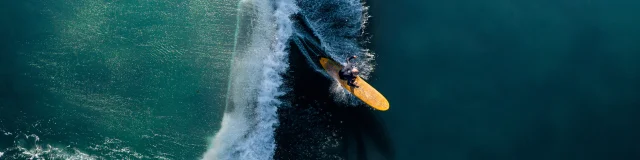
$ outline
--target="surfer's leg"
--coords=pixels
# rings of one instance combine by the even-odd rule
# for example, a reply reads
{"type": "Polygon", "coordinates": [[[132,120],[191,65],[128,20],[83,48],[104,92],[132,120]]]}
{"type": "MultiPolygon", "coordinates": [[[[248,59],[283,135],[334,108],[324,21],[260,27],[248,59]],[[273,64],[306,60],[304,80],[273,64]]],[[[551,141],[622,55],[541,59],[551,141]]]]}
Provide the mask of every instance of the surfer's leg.
{"type": "Polygon", "coordinates": [[[350,85],[350,86],[358,88],[360,86],[357,85],[355,80],[357,79],[354,78],[352,78],[348,80],[348,85],[350,85]]]}

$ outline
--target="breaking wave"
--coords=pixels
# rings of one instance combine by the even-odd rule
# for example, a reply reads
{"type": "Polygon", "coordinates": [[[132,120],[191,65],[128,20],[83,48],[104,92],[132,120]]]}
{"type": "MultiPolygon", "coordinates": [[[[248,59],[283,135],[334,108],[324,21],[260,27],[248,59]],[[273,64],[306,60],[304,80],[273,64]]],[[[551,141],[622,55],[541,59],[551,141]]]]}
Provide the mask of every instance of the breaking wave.
{"type": "MultiPolygon", "coordinates": [[[[306,48],[309,44],[321,50],[319,54],[303,51],[302,55],[317,69],[317,62],[313,62],[318,56],[329,57],[343,63],[347,56],[358,55],[360,59],[359,67],[364,79],[373,71],[372,63],[374,55],[362,46],[368,41],[364,30],[368,18],[367,7],[359,0],[275,0],[271,1],[257,0],[241,0],[238,5],[238,14],[235,45],[228,90],[226,109],[223,118],[220,129],[211,141],[211,145],[202,159],[246,159],[254,160],[273,159],[276,147],[275,136],[275,130],[279,123],[277,112],[279,107],[289,104],[281,98],[290,89],[283,86],[283,75],[288,69],[289,44],[295,45],[299,48],[306,48]]],[[[337,84],[331,88],[340,94],[339,99],[345,99],[354,98],[347,95],[337,84]]]]}
{"type": "Polygon", "coordinates": [[[288,66],[286,59],[288,55],[287,43],[292,33],[292,23],[289,17],[297,12],[298,8],[292,0],[265,1],[261,0],[242,0],[239,4],[238,24],[236,32],[236,41],[229,84],[227,104],[220,129],[213,139],[211,148],[206,152],[203,159],[249,159],[253,160],[272,159],[276,145],[274,138],[274,131],[278,124],[277,113],[278,107],[284,104],[277,98],[285,94],[282,84],[283,82],[281,74],[287,70],[288,66]]]}

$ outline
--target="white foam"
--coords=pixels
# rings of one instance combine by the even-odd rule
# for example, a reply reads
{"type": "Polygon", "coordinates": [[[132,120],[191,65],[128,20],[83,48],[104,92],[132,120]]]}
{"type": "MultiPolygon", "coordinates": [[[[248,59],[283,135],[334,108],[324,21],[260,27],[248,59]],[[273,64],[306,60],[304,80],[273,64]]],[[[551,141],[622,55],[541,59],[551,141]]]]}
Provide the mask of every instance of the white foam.
{"type": "Polygon", "coordinates": [[[224,114],[220,129],[212,141],[212,146],[205,154],[203,159],[213,159],[218,160],[235,159],[258,160],[272,159],[275,152],[274,132],[278,123],[277,109],[283,103],[277,98],[285,93],[281,90],[282,82],[281,74],[289,67],[286,59],[288,55],[287,42],[292,33],[292,21],[288,18],[298,10],[293,0],[277,0],[273,2],[261,0],[242,0],[239,5],[239,21],[236,46],[232,65],[227,104],[228,111],[224,114]],[[244,18],[251,18],[247,22],[244,18]]]}
{"type": "Polygon", "coordinates": [[[15,146],[8,148],[4,150],[5,152],[16,153],[16,155],[10,154],[6,155],[2,152],[0,152],[0,157],[5,156],[10,157],[14,159],[57,159],[80,160],[84,160],[97,159],[97,157],[84,153],[77,149],[68,147],[57,147],[53,145],[49,144],[40,144],[40,139],[37,135],[33,134],[18,134],[14,142],[15,146]]]}
{"type": "MultiPolygon", "coordinates": [[[[12,135],[12,133],[4,130],[1,128],[0,129],[0,133],[2,133],[2,135],[9,136],[7,135],[12,135]]],[[[1,124],[1,120],[0,122],[1,124]]]]}
{"type": "MultiPolygon", "coordinates": [[[[299,2],[301,9],[301,13],[305,18],[306,22],[313,33],[320,41],[322,49],[332,58],[337,61],[344,63],[346,58],[353,55],[358,55],[357,66],[360,71],[360,77],[367,79],[375,67],[373,63],[375,56],[370,50],[366,49],[363,45],[366,41],[365,29],[369,16],[367,12],[368,8],[361,0],[303,0],[299,2]]],[[[362,103],[349,93],[335,81],[333,86],[330,90],[336,101],[353,106],[362,103]]],[[[307,58],[312,64],[314,62],[309,58],[307,58]]],[[[328,79],[331,76],[326,75],[328,79]]]]}

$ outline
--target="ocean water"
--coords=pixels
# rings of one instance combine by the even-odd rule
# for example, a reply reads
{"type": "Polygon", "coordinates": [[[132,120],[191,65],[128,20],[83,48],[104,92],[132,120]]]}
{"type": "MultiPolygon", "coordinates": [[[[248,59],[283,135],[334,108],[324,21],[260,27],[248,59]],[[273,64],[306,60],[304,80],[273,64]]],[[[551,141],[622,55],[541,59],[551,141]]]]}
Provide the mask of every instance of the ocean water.
{"type": "Polygon", "coordinates": [[[371,82],[391,101],[391,110],[380,114],[390,135],[396,159],[492,159],[546,159],[550,160],[573,159],[589,160],[620,159],[640,159],[640,118],[636,115],[640,114],[640,46],[636,45],[640,40],[640,21],[636,20],[640,10],[640,2],[625,0],[593,0],[583,1],[567,0],[515,1],[501,0],[479,1],[464,0],[442,1],[392,1],[372,0],[367,3],[370,7],[371,20],[369,32],[373,35],[370,49],[376,52],[376,71],[371,82]]]}
{"type": "Polygon", "coordinates": [[[640,159],[639,117],[640,73],[639,21],[635,21],[640,3],[622,0],[558,1],[446,1],[273,0],[90,1],[86,0],[55,0],[0,1],[0,52],[0,159],[328,159],[640,159]],[[362,76],[388,98],[392,108],[385,112],[374,111],[343,90],[324,73],[317,62],[319,57],[329,57],[341,62],[350,55],[357,55],[362,76]]]}
{"type": "Polygon", "coordinates": [[[233,48],[234,33],[237,1],[108,1],[74,0],[52,1],[28,0],[24,1],[1,1],[2,53],[0,57],[0,143],[1,159],[195,159],[201,157],[209,145],[207,141],[219,128],[224,104],[228,75],[233,48]]]}

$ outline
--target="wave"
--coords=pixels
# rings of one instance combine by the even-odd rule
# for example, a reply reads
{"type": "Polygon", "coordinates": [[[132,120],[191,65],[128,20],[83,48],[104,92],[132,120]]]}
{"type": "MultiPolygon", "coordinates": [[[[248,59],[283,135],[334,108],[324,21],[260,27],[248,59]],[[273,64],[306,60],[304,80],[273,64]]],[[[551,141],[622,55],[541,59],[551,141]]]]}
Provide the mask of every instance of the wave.
{"type": "MultiPolygon", "coordinates": [[[[357,66],[361,72],[360,77],[367,80],[373,71],[375,66],[374,64],[375,54],[365,47],[368,42],[369,37],[366,33],[366,28],[367,22],[370,17],[368,13],[368,7],[360,0],[301,0],[297,3],[300,8],[300,14],[295,34],[297,38],[294,39],[295,44],[301,49],[302,54],[306,57],[309,64],[316,64],[312,66],[318,71],[324,74],[324,70],[318,67],[317,60],[319,56],[324,57],[329,57],[344,64],[347,57],[354,55],[359,56],[357,66]],[[306,51],[310,48],[318,48],[319,51],[306,51]]],[[[342,87],[339,83],[333,83],[329,90],[335,101],[352,106],[361,105],[360,101],[345,90],[342,87]]],[[[325,74],[330,80],[330,76],[325,74]]]]}
{"type": "MultiPolygon", "coordinates": [[[[211,141],[211,146],[203,156],[203,159],[273,159],[276,150],[275,131],[279,123],[277,111],[279,107],[289,105],[286,99],[280,98],[291,89],[283,86],[283,74],[288,70],[289,64],[287,60],[291,43],[301,50],[302,54],[313,68],[318,69],[318,65],[314,60],[319,56],[330,57],[342,63],[347,56],[356,55],[360,57],[358,67],[362,70],[362,78],[367,78],[373,69],[374,54],[363,47],[367,42],[365,28],[368,17],[367,8],[360,0],[275,0],[271,1],[253,0],[241,0],[238,5],[238,14],[235,47],[232,63],[228,89],[227,102],[220,129],[211,141]],[[306,51],[310,47],[318,49],[318,54],[306,51]]],[[[333,85],[332,90],[338,99],[353,99],[338,85],[333,85]]]]}
{"type": "Polygon", "coordinates": [[[373,61],[375,57],[373,53],[363,46],[369,42],[368,37],[365,31],[367,22],[370,17],[368,13],[368,7],[360,0],[301,0],[297,3],[300,8],[300,14],[303,22],[308,29],[297,29],[296,35],[303,38],[308,38],[313,37],[318,39],[321,48],[325,54],[323,56],[329,57],[337,61],[344,63],[347,57],[356,54],[359,58],[358,66],[361,72],[361,77],[367,79],[374,68],[373,61]],[[304,32],[308,30],[313,33],[304,32]]]}
{"type": "Polygon", "coordinates": [[[227,99],[227,103],[220,129],[213,139],[210,147],[202,159],[272,159],[276,145],[274,138],[274,131],[278,124],[277,109],[284,103],[277,98],[286,93],[282,85],[283,81],[281,75],[289,67],[286,58],[288,56],[287,43],[292,33],[292,23],[289,17],[297,12],[298,8],[292,0],[263,1],[259,0],[241,0],[239,5],[235,47],[232,63],[227,99]]]}

